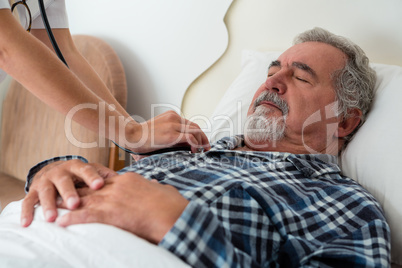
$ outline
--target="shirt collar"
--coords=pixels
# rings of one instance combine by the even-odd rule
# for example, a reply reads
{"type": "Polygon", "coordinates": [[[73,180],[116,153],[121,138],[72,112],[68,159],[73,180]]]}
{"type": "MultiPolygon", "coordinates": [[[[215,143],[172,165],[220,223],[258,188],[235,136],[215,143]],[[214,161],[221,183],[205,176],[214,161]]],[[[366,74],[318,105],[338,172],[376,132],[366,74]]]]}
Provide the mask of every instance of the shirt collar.
{"type": "MultiPolygon", "coordinates": [[[[271,160],[275,159],[279,160],[283,160],[291,162],[295,167],[307,177],[314,178],[318,178],[328,174],[340,174],[341,171],[338,165],[338,158],[335,156],[327,154],[296,154],[280,152],[273,152],[253,151],[249,151],[255,154],[268,156],[271,160]]],[[[223,138],[212,145],[211,151],[220,150],[232,150],[238,147],[241,147],[245,145],[243,135],[238,135],[236,136],[223,138]]]]}

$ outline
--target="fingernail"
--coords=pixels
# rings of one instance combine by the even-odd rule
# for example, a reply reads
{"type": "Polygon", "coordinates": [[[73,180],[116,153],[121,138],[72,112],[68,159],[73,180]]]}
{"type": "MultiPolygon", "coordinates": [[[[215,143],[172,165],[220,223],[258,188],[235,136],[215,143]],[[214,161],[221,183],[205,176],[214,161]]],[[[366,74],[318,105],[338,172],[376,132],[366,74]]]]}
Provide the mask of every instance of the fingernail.
{"type": "Polygon", "coordinates": [[[21,226],[26,227],[27,225],[27,219],[26,218],[22,218],[21,221],[21,226]]]}
{"type": "Polygon", "coordinates": [[[65,217],[59,217],[58,219],[57,217],[56,224],[60,226],[65,226],[66,225],[66,221],[65,217]]]}
{"type": "Polygon", "coordinates": [[[76,197],[70,197],[69,199],[68,197],[66,204],[67,204],[67,208],[72,209],[74,209],[77,205],[79,201],[80,200],[76,197]]]}
{"type": "Polygon", "coordinates": [[[93,182],[92,181],[91,188],[96,189],[98,189],[101,185],[102,187],[103,181],[103,179],[102,178],[97,178],[99,179],[95,179],[93,182]]]}
{"type": "Polygon", "coordinates": [[[47,221],[53,221],[56,217],[57,216],[55,212],[56,211],[50,210],[49,210],[45,212],[45,217],[47,221]]]}

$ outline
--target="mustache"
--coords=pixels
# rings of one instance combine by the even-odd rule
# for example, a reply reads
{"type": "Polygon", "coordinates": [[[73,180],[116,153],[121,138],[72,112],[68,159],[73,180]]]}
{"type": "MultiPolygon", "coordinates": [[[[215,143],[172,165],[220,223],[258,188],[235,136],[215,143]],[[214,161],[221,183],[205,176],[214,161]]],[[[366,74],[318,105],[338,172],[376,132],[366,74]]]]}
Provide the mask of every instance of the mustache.
{"type": "Polygon", "coordinates": [[[254,103],[254,110],[264,101],[272,102],[274,104],[281,110],[284,116],[288,114],[289,108],[287,102],[282,99],[275,93],[271,91],[265,91],[260,95],[258,97],[254,103]]]}

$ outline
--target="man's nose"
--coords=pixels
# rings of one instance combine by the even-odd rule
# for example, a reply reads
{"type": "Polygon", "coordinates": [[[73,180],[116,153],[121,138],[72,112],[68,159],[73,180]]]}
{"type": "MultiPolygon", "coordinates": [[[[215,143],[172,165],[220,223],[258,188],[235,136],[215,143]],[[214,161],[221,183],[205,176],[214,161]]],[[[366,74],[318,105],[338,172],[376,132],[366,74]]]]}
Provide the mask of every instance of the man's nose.
{"type": "Polygon", "coordinates": [[[284,75],[280,73],[277,73],[267,78],[265,82],[265,86],[267,90],[273,91],[278,94],[281,95],[285,94],[287,90],[287,86],[284,80],[285,79],[284,75]]]}

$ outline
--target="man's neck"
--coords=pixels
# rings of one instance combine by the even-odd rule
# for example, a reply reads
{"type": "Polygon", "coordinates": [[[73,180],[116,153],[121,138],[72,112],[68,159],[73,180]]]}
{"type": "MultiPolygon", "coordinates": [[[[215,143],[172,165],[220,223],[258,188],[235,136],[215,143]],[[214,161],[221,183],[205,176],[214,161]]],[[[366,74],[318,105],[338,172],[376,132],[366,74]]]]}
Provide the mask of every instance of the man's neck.
{"type": "Polygon", "coordinates": [[[248,146],[245,140],[243,146],[236,147],[234,150],[242,151],[246,151],[277,152],[285,152],[295,154],[327,154],[337,156],[341,150],[343,142],[341,144],[335,143],[337,144],[331,144],[326,147],[322,150],[315,150],[307,146],[301,146],[290,144],[283,144],[279,142],[270,146],[265,144],[262,144],[254,146],[248,146]]]}

